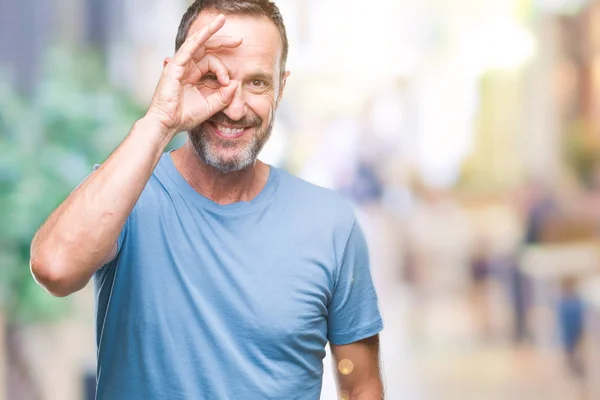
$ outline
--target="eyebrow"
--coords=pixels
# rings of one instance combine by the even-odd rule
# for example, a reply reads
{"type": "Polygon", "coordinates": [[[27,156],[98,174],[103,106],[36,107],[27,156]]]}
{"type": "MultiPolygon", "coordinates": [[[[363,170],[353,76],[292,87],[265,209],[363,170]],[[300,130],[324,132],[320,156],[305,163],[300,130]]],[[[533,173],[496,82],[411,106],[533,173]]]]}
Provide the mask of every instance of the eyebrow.
{"type": "Polygon", "coordinates": [[[274,78],[272,74],[263,72],[257,72],[250,74],[248,80],[262,80],[267,82],[272,83],[274,82],[274,78]]]}

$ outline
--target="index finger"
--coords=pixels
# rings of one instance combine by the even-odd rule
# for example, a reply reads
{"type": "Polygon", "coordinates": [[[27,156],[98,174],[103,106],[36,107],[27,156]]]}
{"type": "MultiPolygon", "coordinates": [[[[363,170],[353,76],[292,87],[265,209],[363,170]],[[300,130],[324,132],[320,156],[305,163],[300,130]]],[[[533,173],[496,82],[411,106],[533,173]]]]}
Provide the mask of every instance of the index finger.
{"type": "Polygon", "coordinates": [[[173,61],[175,65],[183,66],[192,59],[193,55],[197,52],[201,45],[205,43],[209,38],[222,28],[225,22],[225,17],[223,14],[219,14],[213,21],[197,32],[192,36],[188,38],[174,56],[173,61]]]}
{"type": "Polygon", "coordinates": [[[208,40],[204,43],[204,47],[206,50],[215,51],[225,48],[235,48],[239,46],[242,42],[242,37],[236,36],[238,37],[230,36],[219,36],[215,35],[208,40]]]}

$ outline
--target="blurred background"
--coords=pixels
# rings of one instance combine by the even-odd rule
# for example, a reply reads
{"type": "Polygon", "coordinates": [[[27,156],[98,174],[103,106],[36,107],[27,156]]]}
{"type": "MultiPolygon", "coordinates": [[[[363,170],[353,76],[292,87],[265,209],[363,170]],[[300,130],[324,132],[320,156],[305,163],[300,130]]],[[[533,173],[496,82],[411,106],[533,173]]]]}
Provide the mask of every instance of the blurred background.
{"type": "MultiPolygon", "coordinates": [[[[272,137],[261,159],[352,199],[369,241],[374,277],[385,322],[381,347],[388,399],[452,399],[600,399],[600,203],[600,0],[277,0],[287,25],[291,47],[288,65],[291,73],[272,137]]],[[[92,287],[65,299],[54,299],[34,284],[28,269],[29,245],[37,227],[77,184],[121,142],[133,122],[143,114],[157,82],[164,57],[172,55],[177,26],[189,0],[0,0],[0,400],[87,400],[93,398],[95,359],[92,287]]],[[[322,400],[337,399],[327,356],[322,400]]],[[[181,145],[184,135],[180,135],[171,146],[181,145]]]]}

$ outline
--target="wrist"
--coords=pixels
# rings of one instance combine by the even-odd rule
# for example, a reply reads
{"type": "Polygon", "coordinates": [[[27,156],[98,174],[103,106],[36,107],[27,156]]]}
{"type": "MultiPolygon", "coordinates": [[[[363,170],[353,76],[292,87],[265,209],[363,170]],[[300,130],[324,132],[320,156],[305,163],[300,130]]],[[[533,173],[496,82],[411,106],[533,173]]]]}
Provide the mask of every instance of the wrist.
{"type": "Polygon", "coordinates": [[[145,116],[136,121],[133,126],[130,135],[141,139],[153,148],[160,153],[162,153],[172,139],[178,133],[176,129],[169,128],[156,119],[146,114],[145,116]]]}
{"type": "Polygon", "coordinates": [[[162,120],[151,113],[147,113],[135,123],[138,125],[158,136],[161,136],[166,138],[170,141],[179,131],[175,128],[167,126],[162,120]]]}

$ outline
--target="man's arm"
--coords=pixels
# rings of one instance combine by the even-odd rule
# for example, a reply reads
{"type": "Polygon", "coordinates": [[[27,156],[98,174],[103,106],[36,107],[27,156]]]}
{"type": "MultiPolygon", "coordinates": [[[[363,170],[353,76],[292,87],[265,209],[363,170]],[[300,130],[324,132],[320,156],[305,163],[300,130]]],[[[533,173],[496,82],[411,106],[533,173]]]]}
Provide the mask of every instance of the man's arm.
{"type": "Polygon", "coordinates": [[[30,266],[35,279],[51,293],[57,296],[65,296],[83,288],[97,269],[115,257],[118,236],[125,222],[157,163],[164,148],[168,142],[168,137],[162,133],[158,124],[142,119],[135,124],[128,136],[112,155],[77,188],[66,199],[51,215],[39,230],[32,241],[30,266]]]}
{"type": "Polygon", "coordinates": [[[146,116],[136,123],[127,137],[108,159],[77,188],[68,197],[51,215],[35,235],[31,245],[30,266],[34,278],[51,293],[57,296],[65,296],[83,288],[98,269],[116,256],[118,236],[158,162],[166,146],[176,133],[187,130],[194,127],[225,107],[232,99],[236,86],[230,83],[227,69],[217,57],[207,58],[207,50],[238,47],[242,38],[212,37],[225,23],[224,15],[220,15],[213,22],[189,37],[165,67],[146,116]],[[216,74],[222,86],[218,91],[206,97],[202,96],[195,86],[200,78],[210,71],[216,74]]]}
{"type": "Polygon", "coordinates": [[[369,338],[353,343],[345,345],[338,345],[330,344],[332,353],[335,373],[337,380],[338,390],[340,394],[339,398],[343,400],[383,400],[384,394],[380,370],[379,349],[379,334],[369,338]]]}

